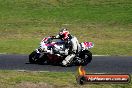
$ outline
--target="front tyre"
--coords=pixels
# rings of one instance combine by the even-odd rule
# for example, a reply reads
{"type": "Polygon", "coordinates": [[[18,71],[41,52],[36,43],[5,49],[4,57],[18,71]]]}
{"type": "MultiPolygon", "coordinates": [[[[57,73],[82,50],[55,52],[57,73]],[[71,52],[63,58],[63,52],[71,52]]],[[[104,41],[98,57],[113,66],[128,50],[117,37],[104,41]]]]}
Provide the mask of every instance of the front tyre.
{"type": "Polygon", "coordinates": [[[29,56],[29,62],[32,64],[36,63],[36,60],[38,55],[36,54],[39,54],[35,51],[33,51],[29,56]]]}
{"type": "Polygon", "coordinates": [[[45,61],[49,59],[48,58],[46,54],[42,54],[44,55],[40,55],[36,62],[38,63],[36,64],[44,64],[45,61]]]}

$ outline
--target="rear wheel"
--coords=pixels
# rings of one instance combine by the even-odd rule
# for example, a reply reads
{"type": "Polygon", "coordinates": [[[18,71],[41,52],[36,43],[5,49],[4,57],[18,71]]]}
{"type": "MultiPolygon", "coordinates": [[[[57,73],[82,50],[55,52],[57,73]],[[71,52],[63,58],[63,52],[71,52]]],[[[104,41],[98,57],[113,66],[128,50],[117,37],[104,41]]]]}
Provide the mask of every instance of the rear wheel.
{"type": "Polygon", "coordinates": [[[81,65],[84,66],[91,62],[92,58],[92,53],[90,51],[86,50],[85,50],[81,52],[79,56],[82,60],[81,65]]]}

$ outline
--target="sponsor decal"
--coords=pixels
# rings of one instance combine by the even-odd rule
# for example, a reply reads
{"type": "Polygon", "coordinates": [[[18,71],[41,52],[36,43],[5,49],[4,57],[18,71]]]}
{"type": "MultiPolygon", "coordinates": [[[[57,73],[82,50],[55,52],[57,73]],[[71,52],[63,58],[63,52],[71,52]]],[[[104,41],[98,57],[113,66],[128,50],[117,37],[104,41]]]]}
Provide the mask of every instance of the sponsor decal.
{"type": "Polygon", "coordinates": [[[86,74],[86,72],[82,66],[81,65],[78,69],[78,74],[76,78],[77,82],[77,83],[81,84],[90,83],[130,83],[131,79],[130,75],[128,74],[96,74],[98,73],[94,74],[86,74]]]}

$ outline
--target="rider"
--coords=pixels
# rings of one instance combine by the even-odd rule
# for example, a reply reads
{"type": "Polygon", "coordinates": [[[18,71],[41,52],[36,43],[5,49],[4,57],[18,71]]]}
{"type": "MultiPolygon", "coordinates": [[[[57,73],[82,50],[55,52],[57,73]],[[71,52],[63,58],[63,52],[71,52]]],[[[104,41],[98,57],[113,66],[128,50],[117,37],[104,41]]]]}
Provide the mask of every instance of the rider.
{"type": "Polygon", "coordinates": [[[56,37],[56,38],[60,38],[61,39],[65,42],[65,48],[67,49],[64,49],[70,51],[68,52],[68,56],[62,61],[62,65],[65,66],[67,66],[69,63],[70,65],[70,63],[73,59],[75,56],[75,55],[80,47],[79,43],[76,37],[71,35],[67,29],[66,28],[62,29],[56,37]]]}

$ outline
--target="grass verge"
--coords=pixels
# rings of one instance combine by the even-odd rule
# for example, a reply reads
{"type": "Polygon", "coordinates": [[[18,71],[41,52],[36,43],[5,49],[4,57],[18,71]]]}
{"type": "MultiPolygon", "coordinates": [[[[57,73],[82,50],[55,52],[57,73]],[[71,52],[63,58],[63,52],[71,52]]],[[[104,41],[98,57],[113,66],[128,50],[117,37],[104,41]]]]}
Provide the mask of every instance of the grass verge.
{"type": "Polygon", "coordinates": [[[0,53],[11,53],[28,54],[39,45],[40,40],[45,36],[55,35],[57,34],[59,29],[63,27],[65,27],[69,28],[69,31],[78,38],[80,42],[87,41],[91,41],[95,43],[95,47],[92,50],[93,54],[116,55],[127,55],[131,56],[132,54],[132,36],[131,38],[132,32],[132,15],[131,17],[132,11],[132,1],[130,0],[67,0],[47,0],[49,1],[43,0],[12,0],[14,1],[8,0],[0,0],[0,7],[1,5],[0,12],[0,53]]]}
{"type": "Polygon", "coordinates": [[[75,74],[77,73],[67,72],[40,72],[28,71],[24,72],[14,71],[0,70],[0,87],[3,88],[19,88],[17,87],[22,88],[39,88],[37,87],[42,88],[107,88],[105,87],[110,88],[131,88],[132,86],[132,82],[128,84],[90,84],[80,85],[76,83],[76,81],[75,74]]]}

